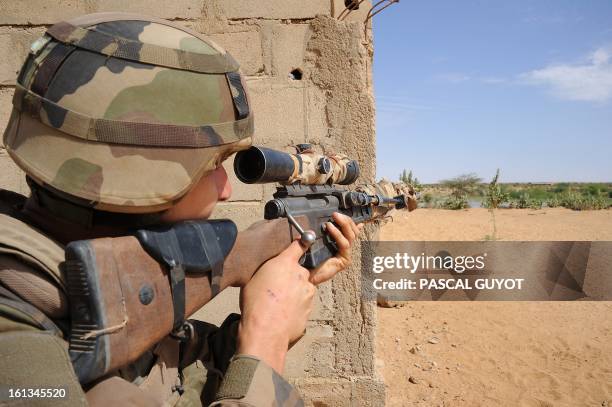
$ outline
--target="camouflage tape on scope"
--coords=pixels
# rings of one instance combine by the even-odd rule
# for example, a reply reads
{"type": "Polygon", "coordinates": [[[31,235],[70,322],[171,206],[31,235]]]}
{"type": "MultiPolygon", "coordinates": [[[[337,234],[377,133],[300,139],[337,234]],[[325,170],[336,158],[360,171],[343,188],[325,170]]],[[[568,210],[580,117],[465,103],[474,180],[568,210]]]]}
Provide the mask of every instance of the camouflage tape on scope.
{"type": "Polygon", "coordinates": [[[251,147],[250,149],[237,153],[234,163],[234,169],[238,179],[247,184],[278,182],[282,184],[292,184],[298,182],[304,185],[322,185],[328,183],[347,185],[356,181],[359,175],[359,167],[357,162],[341,154],[322,155],[310,151],[297,154],[291,154],[263,147],[251,147]]]}
{"type": "Polygon", "coordinates": [[[348,158],[347,156],[339,154],[325,155],[319,154],[312,152],[293,154],[291,156],[295,164],[295,170],[291,177],[287,181],[287,183],[293,183],[298,181],[304,184],[322,184],[329,183],[345,185],[351,184],[356,181],[359,175],[359,168],[357,162],[348,158]],[[327,159],[331,165],[331,169],[327,173],[321,172],[321,161],[327,159]]]}
{"type": "MultiPolygon", "coordinates": [[[[404,196],[406,207],[408,211],[412,211],[416,209],[418,204],[418,197],[412,185],[401,183],[393,183],[385,179],[383,179],[375,184],[362,184],[355,189],[360,192],[364,192],[370,195],[380,195],[384,197],[391,198],[398,196],[404,196]]],[[[391,209],[377,209],[377,210],[386,212],[391,209]]]]}

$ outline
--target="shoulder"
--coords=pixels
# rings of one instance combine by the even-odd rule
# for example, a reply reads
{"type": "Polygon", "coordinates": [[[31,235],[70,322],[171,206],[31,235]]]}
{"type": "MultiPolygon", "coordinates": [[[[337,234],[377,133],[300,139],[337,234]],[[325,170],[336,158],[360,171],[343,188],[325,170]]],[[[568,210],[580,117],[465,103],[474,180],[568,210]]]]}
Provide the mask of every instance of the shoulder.
{"type": "Polygon", "coordinates": [[[63,247],[45,234],[27,223],[20,215],[20,210],[26,198],[12,191],[0,190],[0,246],[0,284],[24,301],[35,306],[49,317],[55,319],[65,319],[68,315],[68,304],[64,279],[59,267],[64,257],[63,247]]]}

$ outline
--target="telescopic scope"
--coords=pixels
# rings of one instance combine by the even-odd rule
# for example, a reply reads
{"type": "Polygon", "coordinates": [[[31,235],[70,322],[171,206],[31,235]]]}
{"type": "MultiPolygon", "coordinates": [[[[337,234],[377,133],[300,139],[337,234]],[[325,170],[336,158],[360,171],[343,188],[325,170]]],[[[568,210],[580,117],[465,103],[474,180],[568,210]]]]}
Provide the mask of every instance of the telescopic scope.
{"type": "Polygon", "coordinates": [[[264,147],[253,147],[237,153],[234,162],[234,171],[239,180],[248,184],[257,184],[277,182],[283,184],[292,184],[298,182],[304,185],[313,185],[334,184],[349,185],[356,181],[359,175],[359,167],[357,162],[342,155],[322,155],[313,152],[311,145],[298,145],[296,155],[264,147]]]}

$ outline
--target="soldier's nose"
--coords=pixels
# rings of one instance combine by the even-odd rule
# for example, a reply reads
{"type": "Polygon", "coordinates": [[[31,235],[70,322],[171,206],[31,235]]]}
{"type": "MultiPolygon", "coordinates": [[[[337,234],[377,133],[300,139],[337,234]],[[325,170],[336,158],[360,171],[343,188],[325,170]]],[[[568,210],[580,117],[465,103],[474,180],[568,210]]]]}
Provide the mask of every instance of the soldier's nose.
{"type": "Polygon", "coordinates": [[[228,200],[231,196],[232,188],[228,178],[227,173],[223,166],[221,165],[213,173],[218,193],[218,201],[224,201],[228,200]]]}

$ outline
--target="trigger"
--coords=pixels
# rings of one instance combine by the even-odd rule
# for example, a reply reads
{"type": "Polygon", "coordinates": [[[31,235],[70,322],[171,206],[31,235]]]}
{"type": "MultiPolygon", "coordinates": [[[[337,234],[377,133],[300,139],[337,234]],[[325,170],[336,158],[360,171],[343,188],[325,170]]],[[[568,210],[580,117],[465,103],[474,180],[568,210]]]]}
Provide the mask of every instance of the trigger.
{"type": "MultiPolygon", "coordinates": [[[[325,223],[321,225],[322,231],[323,240],[326,246],[331,250],[333,254],[336,254],[339,250],[337,244],[333,238],[328,234],[325,224],[325,223]]],[[[337,228],[339,227],[335,222],[331,221],[330,222],[337,228]]]]}

